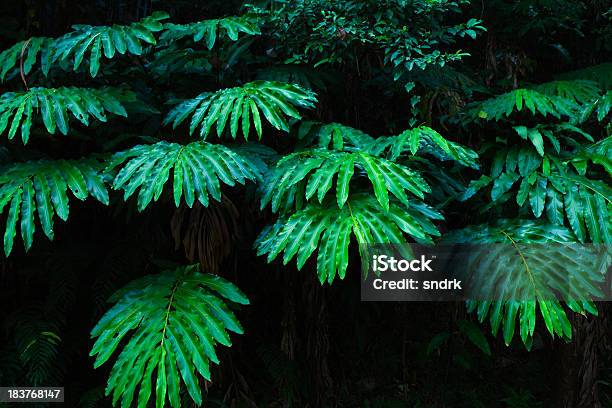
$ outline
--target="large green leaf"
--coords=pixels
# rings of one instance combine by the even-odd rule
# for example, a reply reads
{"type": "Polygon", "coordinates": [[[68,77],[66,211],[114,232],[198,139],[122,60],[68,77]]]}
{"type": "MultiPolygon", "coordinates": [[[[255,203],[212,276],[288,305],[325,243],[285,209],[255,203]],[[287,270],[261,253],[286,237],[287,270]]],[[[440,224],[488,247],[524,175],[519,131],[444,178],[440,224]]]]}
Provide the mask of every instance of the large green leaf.
{"type": "Polygon", "coordinates": [[[93,78],[98,74],[103,55],[109,59],[113,58],[117,53],[139,55],[143,54],[143,45],[148,44],[152,45],[157,44],[153,33],[163,30],[163,26],[160,21],[168,18],[168,14],[163,12],[155,12],[150,16],[128,25],[98,26],[82,25],[73,25],[73,31],[57,39],[34,37],[16,44],[10,48],[0,53],[0,81],[4,81],[7,73],[18,65],[23,56],[23,75],[30,73],[40,54],[41,71],[47,75],[53,63],[60,63],[67,67],[77,70],[84,61],[88,61],[90,74],[93,78]]]}
{"type": "Polygon", "coordinates": [[[193,99],[180,103],[168,114],[164,121],[166,125],[172,123],[174,129],[191,115],[190,134],[194,132],[196,128],[200,127],[200,134],[204,139],[210,132],[212,128],[216,123],[216,133],[220,137],[228,123],[232,138],[236,138],[238,128],[241,123],[243,136],[247,139],[250,131],[251,119],[259,139],[263,131],[261,119],[263,116],[274,128],[289,132],[288,118],[300,119],[301,117],[295,107],[308,108],[313,108],[317,98],[313,92],[295,85],[269,81],[254,81],[239,87],[224,89],[211,93],[204,93],[193,99]]]}
{"type": "Polygon", "coordinates": [[[426,154],[431,155],[442,161],[453,160],[461,164],[476,169],[480,168],[477,162],[478,154],[472,150],[452,141],[446,139],[439,133],[433,129],[426,126],[422,126],[406,130],[397,136],[378,138],[371,148],[374,152],[380,152],[388,149],[390,159],[395,160],[401,156],[404,152],[409,152],[413,155],[422,154],[426,154]]]}
{"type": "Polygon", "coordinates": [[[106,112],[126,117],[127,113],[124,104],[136,101],[136,97],[134,93],[123,88],[104,88],[96,89],[69,87],[60,88],[32,88],[25,92],[16,93],[10,92],[0,95],[0,135],[8,128],[8,138],[13,139],[19,130],[22,141],[26,145],[30,136],[33,119],[39,114],[47,131],[53,135],[58,130],[65,135],[69,133],[69,114],[87,127],[91,116],[102,122],[107,122],[106,112]]]}
{"type": "Polygon", "coordinates": [[[168,23],[164,25],[164,31],[159,40],[164,43],[170,43],[185,37],[192,37],[193,41],[198,42],[204,40],[206,45],[209,50],[213,48],[218,38],[223,34],[231,40],[236,42],[240,33],[248,35],[257,35],[261,34],[259,26],[263,21],[256,16],[248,15],[242,16],[232,16],[219,19],[212,19],[186,24],[174,24],[168,23]]]}
{"type": "Polygon", "coordinates": [[[4,167],[0,176],[0,214],[6,209],[8,213],[4,238],[4,251],[7,256],[11,253],[17,228],[19,222],[22,237],[26,251],[31,247],[36,227],[35,215],[37,212],[40,225],[46,236],[50,239],[54,239],[53,222],[55,215],[65,221],[69,216],[68,189],[78,200],[85,200],[89,195],[103,203],[108,205],[109,198],[100,170],[101,166],[98,161],[89,159],[79,160],[45,160],[17,163],[4,167]]]}
{"type": "Polygon", "coordinates": [[[184,145],[162,141],[151,145],[140,145],[114,155],[108,166],[107,171],[113,171],[120,167],[114,176],[113,189],[123,189],[125,201],[139,189],[138,198],[138,209],[143,211],[152,201],[157,201],[161,195],[172,170],[174,199],[177,208],[184,193],[186,204],[191,207],[196,199],[206,207],[209,202],[209,194],[217,201],[221,200],[221,182],[230,186],[236,183],[244,184],[247,180],[254,181],[260,178],[258,164],[253,160],[227,147],[203,142],[196,142],[184,145]]]}
{"type": "Polygon", "coordinates": [[[598,314],[592,299],[602,295],[601,285],[605,280],[605,274],[612,258],[605,247],[580,245],[571,231],[565,227],[524,220],[502,220],[495,226],[481,225],[450,232],[444,236],[443,242],[471,244],[471,250],[468,263],[472,274],[471,281],[479,286],[470,294],[478,298],[468,301],[468,310],[477,312],[478,318],[482,323],[488,316],[494,336],[501,325],[505,343],[509,345],[514,336],[516,323],[518,318],[520,337],[527,347],[531,346],[537,318],[535,313],[538,309],[549,333],[568,339],[572,337],[571,326],[562,301],[574,312],[598,314]]]}
{"type": "Polygon", "coordinates": [[[295,196],[302,183],[304,188],[303,193],[307,201],[316,195],[320,204],[324,199],[336,180],[336,193],[338,206],[343,207],[349,196],[349,183],[355,175],[369,180],[375,195],[383,210],[389,210],[389,192],[402,202],[408,202],[407,191],[422,199],[430,189],[424,179],[416,172],[404,166],[385,159],[361,152],[348,152],[332,151],[321,149],[314,149],[290,154],[281,159],[271,174],[264,187],[265,192],[261,203],[262,208],[271,202],[273,211],[277,212],[281,205],[287,206],[295,196]]]}
{"type": "Polygon", "coordinates": [[[69,62],[74,70],[78,69],[88,55],[90,76],[94,77],[99,73],[102,55],[111,60],[117,53],[122,54],[142,55],[144,46],[157,44],[154,33],[162,30],[163,26],[160,21],[169,17],[167,13],[161,12],[155,12],[150,16],[128,25],[99,26],[79,25],[73,26],[74,31],[67,34],[55,40],[51,46],[52,62],[69,62]]]}
{"type": "Polygon", "coordinates": [[[469,121],[479,118],[487,121],[492,120],[498,121],[504,117],[508,117],[517,112],[528,111],[533,115],[537,113],[543,116],[550,115],[557,118],[565,117],[574,118],[578,116],[580,107],[575,100],[556,95],[548,95],[537,90],[531,89],[519,88],[487,100],[481,103],[477,103],[469,112],[468,117],[469,121]]]}
{"type": "Polygon", "coordinates": [[[334,200],[327,200],[320,204],[310,204],[292,214],[279,218],[276,222],[261,233],[256,242],[257,255],[268,254],[267,259],[269,263],[283,252],[283,263],[286,264],[297,255],[297,265],[300,270],[314,252],[318,249],[317,268],[319,281],[332,283],[337,274],[343,280],[348,264],[348,250],[352,234],[362,250],[364,245],[389,243],[400,244],[406,242],[404,233],[421,243],[432,243],[432,236],[439,236],[439,232],[431,220],[443,219],[439,213],[425,204],[416,200],[409,201],[403,204],[395,201],[391,202],[388,211],[384,211],[377,200],[369,194],[357,194],[350,197],[345,206],[340,208],[334,200]]]}
{"type": "Polygon", "coordinates": [[[214,347],[218,343],[231,347],[229,332],[243,334],[243,329],[228,305],[234,303],[245,305],[249,303],[245,295],[231,283],[215,275],[198,273],[197,266],[190,266],[143,277],[130,283],[111,297],[110,302],[115,304],[100,320],[90,334],[96,340],[90,354],[96,357],[94,367],[98,367],[107,362],[116,350],[121,349],[111,371],[106,390],[106,395],[112,395],[113,405],[120,401],[121,408],[130,408],[133,401],[138,408],[147,407],[154,393],[155,406],[161,408],[166,406],[166,400],[174,408],[181,407],[180,388],[183,383],[189,395],[197,405],[201,405],[203,400],[198,375],[211,381],[210,362],[220,363],[214,347]]]}
{"type": "Polygon", "coordinates": [[[40,54],[43,65],[43,71],[47,74],[49,67],[50,55],[53,39],[42,37],[32,37],[30,39],[16,43],[16,44],[0,53],[0,82],[4,82],[7,74],[23,60],[23,74],[28,75],[32,70],[40,54]]]}

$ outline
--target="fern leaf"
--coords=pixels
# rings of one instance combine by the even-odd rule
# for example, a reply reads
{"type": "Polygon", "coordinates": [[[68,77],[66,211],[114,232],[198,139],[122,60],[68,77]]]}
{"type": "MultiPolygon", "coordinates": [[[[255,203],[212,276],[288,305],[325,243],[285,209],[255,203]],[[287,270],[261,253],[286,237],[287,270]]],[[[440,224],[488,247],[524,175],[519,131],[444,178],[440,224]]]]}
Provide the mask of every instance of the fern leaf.
{"type": "Polygon", "coordinates": [[[469,259],[471,269],[481,288],[498,288],[496,293],[475,293],[478,298],[468,301],[468,311],[475,312],[482,323],[488,316],[494,336],[501,325],[505,343],[509,345],[514,336],[517,318],[519,322],[519,334],[525,345],[530,347],[535,327],[537,305],[550,335],[571,339],[571,327],[565,309],[555,293],[568,294],[568,286],[578,298],[566,299],[571,310],[580,313],[597,313],[591,299],[603,295],[599,287],[605,279],[606,267],[601,268],[600,259],[609,259],[607,254],[595,248],[572,244],[577,240],[570,230],[564,227],[523,220],[501,220],[497,226],[479,225],[448,233],[444,237],[445,243],[494,244],[474,247],[469,259]]]}
{"type": "Polygon", "coordinates": [[[200,135],[205,139],[215,122],[217,134],[220,138],[228,120],[232,123],[232,137],[235,137],[238,122],[242,116],[242,131],[244,138],[248,139],[250,124],[249,116],[251,116],[259,138],[261,139],[262,134],[261,115],[273,126],[279,130],[289,131],[287,116],[296,119],[302,118],[295,107],[308,108],[313,108],[317,98],[313,92],[294,85],[277,82],[263,81],[257,81],[248,83],[241,87],[225,89],[212,93],[204,93],[194,99],[185,101],[174,108],[165,119],[164,124],[172,123],[174,129],[193,114],[190,127],[190,135],[200,126],[200,135]]]}
{"type": "Polygon", "coordinates": [[[143,45],[156,45],[156,40],[153,34],[163,29],[161,21],[169,17],[168,13],[156,12],[150,16],[129,25],[98,26],[80,25],[73,26],[74,31],[67,34],[54,41],[52,45],[52,62],[71,62],[73,70],[77,70],[88,55],[89,71],[92,77],[97,76],[100,66],[102,55],[109,59],[114,57],[116,53],[123,54],[127,53],[135,55],[141,55],[143,51],[143,45]]]}
{"type": "Polygon", "coordinates": [[[309,121],[302,121],[297,131],[297,138],[307,145],[315,145],[320,148],[341,150],[345,149],[350,150],[357,148],[361,150],[367,149],[376,141],[373,137],[360,130],[338,123],[324,123],[309,121]]]}
{"type": "Polygon", "coordinates": [[[69,211],[68,202],[68,189],[78,200],[84,200],[90,196],[107,205],[109,198],[100,173],[100,165],[97,161],[89,159],[79,160],[46,160],[17,163],[4,167],[0,180],[0,214],[8,207],[8,213],[4,238],[4,251],[7,256],[11,253],[18,222],[26,251],[31,247],[35,230],[35,216],[37,212],[41,227],[46,236],[52,240],[54,236],[53,225],[53,220],[56,213],[63,221],[67,220],[69,211]]]}
{"type": "Polygon", "coordinates": [[[603,122],[604,120],[609,114],[612,109],[612,91],[608,91],[603,95],[595,99],[590,103],[585,105],[580,118],[580,122],[586,122],[589,117],[596,111],[596,117],[598,122],[603,122]]]}
{"type": "Polygon", "coordinates": [[[551,96],[558,96],[560,97],[582,105],[583,104],[590,102],[599,97],[601,90],[596,82],[587,80],[559,80],[542,84],[535,87],[534,89],[541,93],[551,96]]]}
{"type": "Polygon", "coordinates": [[[25,368],[27,381],[34,386],[40,386],[62,380],[63,368],[59,360],[62,340],[62,332],[60,326],[41,307],[34,306],[20,311],[10,317],[9,328],[10,332],[14,333],[16,346],[21,366],[25,368]]]}
{"type": "Polygon", "coordinates": [[[38,112],[48,133],[54,134],[58,130],[65,135],[69,133],[69,114],[86,126],[89,125],[89,118],[93,116],[98,120],[103,122],[107,120],[106,111],[126,118],[127,114],[124,104],[135,101],[136,97],[133,92],[120,88],[108,88],[94,89],[70,87],[60,88],[32,88],[25,92],[17,93],[10,92],[0,95],[0,134],[8,128],[8,138],[13,139],[20,130],[22,142],[26,144],[30,137],[33,118],[38,112]]]}
{"type": "MultiPolygon", "coordinates": [[[[0,53],[0,82],[4,82],[8,73],[13,69],[22,64],[23,68],[23,74],[27,75],[31,72],[33,67],[37,60],[40,54],[41,60],[50,54],[49,48],[54,40],[44,37],[32,37],[30,39],[16,43],[16,44],[0,53]]],[[[48,73],[48,63],[42,67],[45,75],[48,73]]]]}
{"type": "Polygon", "coordinates": [[[210,56],[208,52],[196,50],[189,48],[184,48],[176,46],[172,46],[155,52],[153,60],[147,64],[147,68],[151,70],[157,77],[164,77],[175,74],[211,74],[212,66],[209,60],[210,56]]]}
{"type": "Polygon", "coordinates": [[[106,390],[106,395],[112,395],[113,405],[121,399],[120,407],[129,408],[134,400],[139,408],[146,407],[154,392],[156,407],[165,407],[167,399],[174,408],[180,407],[179,382],[184,383],[190,396],[197,405],[202,404],[202,395],[198,382],[198,375],[207,380],[211,380],[210,363],[220,363],[214,348],[217,343],[231,347],[229,332],[243,334],[243,329],[228,305],[234,303],[245,305],[249,303],[245,295],[231,283],[215,275],[198,273],[196,265],[167,271],[154,275],[149,275],[131,282],[112,296],[109,302],[116,303],[100,320],[91,332],[91,337],[96,340],[90,354],[96,357],[94,367],[101,367],[121,345],[121,350],[111,371],[106,390]]]}
{"type": "Polygon", "coordinates": [[[277,212],[281,204],[286,204],[294,193],[299,183],[305,183],[305,197],[308,201],[316,194],[319,204],[323,201],[332,186],[334,177],[337,177],[337,184],[336,193],[338,205],[341,209],[349,196],[349,184],[356,168],[358,174],[365,176],[370,181],[377,199],[384,211],[389,209],[389,192],[402,202],[408,202],[407,191],[422,199],[426,193],[431,191],[425,180],[416,172],[404,166],[391,161],[361,152],[343,152],[315,149],[294,153],[286,156],[278,163],[265,187],[265,192],[261,202],[261,209],[271,202],[273,211],[277,212]]]}
{"type": "Polygon", "coordinates": [[[208,206],[209,194],[217,201],[221,200],[221,182],[232,187],[236,182],[243,184],[248,180],[253,181],[260,178],[258,164],[227,147],[203,142],[196,142],[184,145],[162,141],[157,144],[136,146],[126,151],[115,154],[108,166],[107,171],[121,167],[114,178],[113,189],[123,189],[125,201],[139,189],[138,198],[138,208],[140,212],[153,201],[157,201],[162,194],[164,186],[170,177],[170,171],[173,171],[173,187],[175,204],[178,208],[183,193],[188,206],[191,207],[196,199],[204,206],[208,206]]]}
{"type": "Polygon", "coordinates": [[[563,80],[577,80],[575,79],[587,80],[596,82],[599,86],[605,90],[612,90],[612,62],[605,63],[591,66],[578,70],[564,73],[558,77],[563,80]]]}
{"type": "Polygon", "coordinates": [[[169,23],[164,25],[164,31],[160,38],[160,42],[169,43],[187,37],[192,37],[193,41],[198,42],[204,39],[206,46],[209,50],[213,48],[218,38],[224,35],[232,41],[237,41],[240,33],[252,36],[261,34],[259,26],[262,21],[255,16],[246,15],[242,16],[234,16],[217,19],[213,19],[187,24],[173,24],[169,23]]]}
{"type": "Polygon", "coordinates": [[[407,151],[414,155],[418,153],[431,155],[442,161],[453,160],[465,166],[477,169],[479,168],[477,160],[478,154],[472,150],[452,141],[446,139],[436,131],[426,126],[422,126],[415,128],[406,130],[397,136],[378,138],[370,149],[379,152],[389,149],[389,159],[396,160],[402,154],[407,151]]]}
{"type": "Polygon", "coordinates": [[[476,105],[471,111],[469,115],[470,119],[478,118],[489,121],[492,120],[498,121],[504,117],[510,117],[512,114],[526,110],[530,111],[532,115],[539,114],[545,117],[549,115],[558,118],[564,117],[575,118],[578,116],[580,107],[576,102],[556,95],[547,95],[538,91],[539,90],[521,88],[503,94],[487,100],[476,105]]]}
{"type": "Polygon", "coordinates": [[[290,215],[279,218],[276,223],[264,230],[257,240],[256,245],[258,255],[266,254],[269,263],[283,253],[283,263],[286,264],[297,255],[297,266],[299,270],[318,248],[317,267],[318,277],[321,282],[332,283],[335,277],[344,278],[348,264],[348,250],[351,234],[354,235],[359,245],[387,243],[405,243],[404,233],[421,242],[432,243],[431,236],[439,236],[439,232],[431,220],[443,219],[440,214],[423,203],[416,201],[409,201],[404,204],[391,201],[388,211],[382,211],[380,203],[369,194],[355,194],[350,197],[345,206],[338,207],[334,201],[328,200],[320,204],[310,203],[303,208],[290,215]]]}
{"type": "Polygon", "coordinates": [[[89,63],[90,76],[95,77],[99,71],[102,55],[109,59],[113,58],[117,52],[121,54],[129,53],[136,55],[142,54],[143,44],[155,45],[156,41],[153,33],[161,31],[163,27],[160,21],[168,18],[167,13],[157,12],[152,15],[129,25],[98,26],[80,25],[73,26],[74,31],[56,39],[41,37],[34,37],[16,44],[10,48],[0,53],[0,82],[4,81],[7,73],[23,61],[23,73],[26,75],[30,73],[39,56],[42,72],[47,75],[52,64],[58,62],[70,62],[74,70],[78,69],[86,59],[89,63]]]}

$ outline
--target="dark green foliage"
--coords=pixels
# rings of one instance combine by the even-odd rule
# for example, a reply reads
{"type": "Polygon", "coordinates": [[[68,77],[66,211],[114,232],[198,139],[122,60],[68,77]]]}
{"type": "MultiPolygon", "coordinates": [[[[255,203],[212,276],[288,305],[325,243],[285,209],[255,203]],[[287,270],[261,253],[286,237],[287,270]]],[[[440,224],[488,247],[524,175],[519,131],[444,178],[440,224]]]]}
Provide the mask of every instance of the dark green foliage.
{"type": "Polygon", "coordinates": [[[207,20],[189,24],[167,24],[164,26],[165,30],[159,39],[163,42],[170,43],[185,37],[192,37],[194,42],[204,41],[206,46],[209,50],[214,47],[218,37],[222,36],[226,36],[233,41],[237,40],[240,33],[248,35],[257,35],[261,34],[259,27],[261,20],[255,16],[246,16],[239,16],[207,20]]]}
{"type": "Polygon", "coordinates": [[[53,239],[54,235],[53,225],[55,214],[65,222],[69,217],[68,189],[78,200],[84,200],[90,196],[107,205],[109,201],[107,189],[100,171],[102,166],[99,161],[92,159],[81,160],[45,160],[16,163],[3,167],[0,177],[0,212],[7,214],[6,229],[4,235],[4,249],[6,256],[11,253],[18,225],[20,225],[21,234],[26,251],[30,249],[33,241],[35,230],[35,214],[38,214],[38,219],[43,232],[49,239],[53,239]]]}
{"type": "Polygon", "coordinates": [[[561,298],[567,299],[567,307],[577,313],[597,313],[595,303],[583,299],[602,296],[600,288],[611,260],[605,247],[586,248],[582,245],[570,245],[576,238],[566,227],[521,220],[501,220],[498,226],[474,226],[446,234],[444,238],[447,242],[474,244],[500,244],[484,246],[480,251],[476,248],[469,258],[469,267],[473,268],[476,278],[491,285],[499,285],[495,293],[487,293],[484,287],[479,300],[468,301],[468,310],[476,312],[481,323],[489,316],[492,332],[496,335],[501,325],[505,343],[509,345],[513,338],[518,317],[520,337],[527,347],[531,348],[536,322],[536,307],[538,309],[547,329],[551,334],[570,339],[572,335],[571,325],[563,306],[556,294],[561,293],[561,298]],[[571,277],[566,269],[567,265],[572,265],[571,277]],[[502,300],[483,300],[488,298],[502,300]],[[570,287],[568,279],[572,282],[570,287]]]}
{"type": "Polygon", "coordinates": [[[80,121],[83,125],[88,126],[90,117],[94,117],[97,121],[107,122],[106,112],[121,116],[127,117],[127,111],[121,102],[134,102],[136,98],[133,92],[119,88],[109,88],[93,89],[68,87],[55,89],[41,88],[33,88],[23,93],[4,93],[0,98],[0,134],[8,128],[8,138],[13,139],[19,130],[23,144],[28,142],[30,136],[33,119],[40,116],[48,133],[55,134],[56,130],[66,136],[69,131],[69,115],[80,121]]]}
{"type": "Polygon", "coordinates": [[[0,54],[0,80],[4,81],[6,74],[17,65],[24,55],[23,73],[27,75],[37,61],[37,57],[40,53],[40,66],[44,74],[47,75],[52,65],[56,63],[69,67],[76,71],[81,65],[84,60],[88,61],[90,75],[94,77],[98,74],[103,56],[111,60],[116,54],[125,54],[142,55],[144,46],[157,43],[153,33],[163,29],[160,21],[169,17],[166,13],[154,13],[153,15],[138,22],[125,26],[115,25],[111,27],[103,26],[76,25],[72,27],[73,31],[57,39],[42,38],[34,37],[26,41],[18,43],[0,54]]]}
{"type": "Polygon", "coordinates": [[[256,243],[258,254],[267,254],[270,262],[283,252],[283,263],[287,264],[297,254],[298,270],[302,267],[314,251],[318,247],[317,270],[319,281],[332,283],[336,275],[343,280],[348,264],[348,249],[352,234],[361,247],[368,244],[383,243],[401,244],[406,242],[403,233],[407,234],[419,242],[426,243],[432,242],[432,238],[440,235],[432,220],[439,220],[443,217],[435,210],[422,203],[407,201],[403,203],[391,203],[388,210],[382,212],[379,201],[366,194],[353,195],[341,209],[334,200],[318,204],[309,204],[291,215],[279,218],[276,223],[262,232],[256,243]]]}

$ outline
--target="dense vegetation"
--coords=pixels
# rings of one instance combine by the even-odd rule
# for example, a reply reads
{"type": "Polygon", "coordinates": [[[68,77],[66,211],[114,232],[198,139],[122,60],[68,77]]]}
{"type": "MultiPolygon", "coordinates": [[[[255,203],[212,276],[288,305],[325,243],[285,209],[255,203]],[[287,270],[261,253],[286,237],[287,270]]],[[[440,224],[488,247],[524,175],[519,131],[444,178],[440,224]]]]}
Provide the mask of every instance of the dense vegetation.
{"type": "MultiPolygon", "coordinates": [[[[29,5],[2,13],[0,65],[0,208],[4,255],[0,260],[0,302],[5,312],[0,343],[0,385],[65,385],[69,406],[250,406],[581,407],[612,406],[612,373],[607,306],[589,301],[558,302],[548,299],[458,304],[359,304],[361,244],[458,242],[610,244],[611,236],[612,5],[609,1],[435,0],[276,0],[256,3],[124,2],[29,5]]],[[[585,280],[604,281],[611,256],[603,251],[596,258],[575,256],[574,263],[584,262],[585,280]]],[[[553,280],[556,266],[552,261],[546,271],[553,280]]]]}

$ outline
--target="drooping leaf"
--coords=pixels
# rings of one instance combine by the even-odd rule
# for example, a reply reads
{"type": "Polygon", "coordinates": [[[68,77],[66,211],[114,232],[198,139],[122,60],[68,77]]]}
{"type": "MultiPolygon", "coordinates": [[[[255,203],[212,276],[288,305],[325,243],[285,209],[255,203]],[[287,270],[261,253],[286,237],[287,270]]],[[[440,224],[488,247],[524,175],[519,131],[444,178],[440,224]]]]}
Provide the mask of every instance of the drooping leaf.
{"type": "Polygon", "coordinates": [[[242,131],[244,138],[248,140],[251,118],[259,138],[262,136],[262,117],[274,127],[279,130],[289,131],[288,118],[300,119],[301,117],[295,107],[308,108],[313,108],[316,98],[314,93],[295,85],[268,81],[254,81],[239,87],[225,89],[212,93],[204,93],[194,99],[183,102],[176,106],[167,116],[164,121],[165,126],[172,123],[174,129],[191,115],[190,135],[199,127],[201,136],[205,139],[216,122],[216,134],[220,137],[228,122],[233,125],[232,138],[236,138],[236,128],[242,116],[242,131]]]}
{"type": "Polygon", "coordinates": [[[217,201],[221,200],[221,182],[230,186],[236,183],[243,184],[248,180],[255,181],[261,177],[257,164],[251,159],[227,147],[203,142],[196,142],[184,145],[162,141],[151,145],[138,145],[126,151],[115,154],[107,168],[107,172],[116,172],[113,183],[113,189],[123,189],[125,201],[138,190],[138,208],[141,212],[153,201],[157,201],[161,195],[172,171],[173,175],[173,190],[174,200],[177,208],[183,193],[188,206],[192,206],[195,198],[206,207],[209,202],[209,195],[217,201]]]}
{"type": "Polygon", "coordinates": [[[0,176],[0,214],[8,209],[8,216],[4,238],[4,251],[7,256],[11,253],[18,224],[19,224],[26,251],[31,247],[36,229],[35,216],[37,215],[44,234],[50,239],[54,239],[53,222],[56,213],[64,222],[68,217],[69,210],[68,203],[68,189],[78,200],[84,200],[90,196],[107,205],[109,198],[101,173],[101,162],[91,159],[80,160],[45,160],[17,163],[4,167],[0,176]]]}

